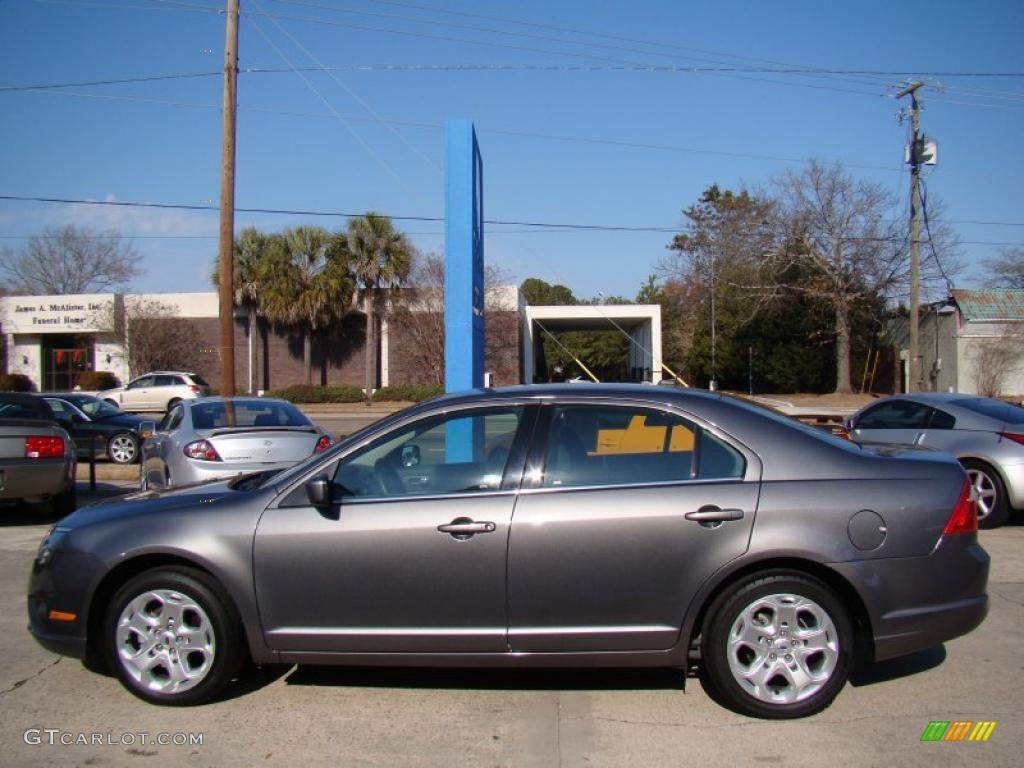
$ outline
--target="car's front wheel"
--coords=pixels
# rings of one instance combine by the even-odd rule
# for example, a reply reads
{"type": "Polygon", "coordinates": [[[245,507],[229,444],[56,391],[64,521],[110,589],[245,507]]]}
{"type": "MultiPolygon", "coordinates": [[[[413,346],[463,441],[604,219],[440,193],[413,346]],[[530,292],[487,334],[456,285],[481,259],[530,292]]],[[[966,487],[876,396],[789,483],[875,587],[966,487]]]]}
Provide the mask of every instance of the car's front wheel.
{"type": "Polygon", "coordinates": [[[129,433],[120,433],[115,435],[108,441],[107,450],[108,456],[111,461],[118,464],[130,464],[135,462],[138,457],[139,452],[138,441],[129,433]]]}
{"type": "Polygon", "coordinates": [[[105,645],[110,665],[124,686],[138,697],[155,704],[180,706],[204,703],[219,694],[235,676],[243,659],[240,623],[229,600],[215,581],[203,572],[187,568],[168,567],[144,572],[130,580],[117,592],[109,606],[106,619],[105,645]]]}
{"type": "Polygon", "coordinates": [[[979,527],[985,529],[997,528],[1007,522],[1009,515],[1009,507],[1006,494],[1005,487],[998,473],[990,465],[974,460],[963,460],[962,464],[977,495],[976,507],[979,527]]]}
{"type": "Polygon", "coordinates": [[[850,619],[842,604],[826,585],[807,575],[786,571],[774,571],[749,577],[731,586],[716,599],[708,612],[702,635],[702,682],[726,705],[743,714],[770,719],[787,719],[815,714],[828,706],[844,685],[849,675],[853,649],[853,633],[850,619]]]}

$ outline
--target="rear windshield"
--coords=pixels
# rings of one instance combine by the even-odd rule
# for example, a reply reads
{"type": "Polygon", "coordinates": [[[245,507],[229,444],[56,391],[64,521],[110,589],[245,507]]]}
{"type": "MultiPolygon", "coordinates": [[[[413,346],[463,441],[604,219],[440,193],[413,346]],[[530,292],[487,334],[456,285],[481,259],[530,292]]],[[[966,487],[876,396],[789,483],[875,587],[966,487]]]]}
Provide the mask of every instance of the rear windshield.
{"type": "Polygon", "coordinates": [[[41,398],[23,395],[8,395],[0,394],[0,418],[53,419],[53,412],[47,403],[41,398]]]}
{"type": "Polygon", "coordinates": [[[955,401],[955,405],[997,420],[1016,425],[1024,425],[1024,408],[1005,402],[982,397],[959,399],[955,401]]]}
{"type": "Polygon", "coordinates": [[[207,382],[203,378],[197,374],[190,374],[190,378],[192,379],[195,384],[202,386],[209,386],[207,382]]]}
{"type": "Polygon", "coordinates": [[[223,401],[198,401],[191,407],[193,427],[198,430],[214,429],[233,426],[240,427],[287,427],[310,426],[311,422],[292,404],[284,402],[271,402],[249,401],[233,402],[234,421],[230,423],[226,405],[223,401]]]}

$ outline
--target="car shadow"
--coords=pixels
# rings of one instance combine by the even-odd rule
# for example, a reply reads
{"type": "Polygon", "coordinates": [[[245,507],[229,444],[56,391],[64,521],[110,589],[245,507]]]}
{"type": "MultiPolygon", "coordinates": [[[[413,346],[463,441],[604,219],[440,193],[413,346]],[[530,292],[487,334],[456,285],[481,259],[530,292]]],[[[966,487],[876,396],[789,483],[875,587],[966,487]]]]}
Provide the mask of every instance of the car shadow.
{"type": "Polygon", "coordinates": [[[946,648],[942,644],[905,656],[884,661],[859,665],[851,676],[850,683],[856,687],[866,686],[914,675],[940,666],[946,659],[946,648]]]}
{"type": "Polygon", "coordinates": [[[565,669],[455,669],[310,666],[296,666],[286,680],[287,685],[376,688],[490,690],[682,690],[686,676],[683,670],[674,668],[619,669],[613,668],[565,669]]]}

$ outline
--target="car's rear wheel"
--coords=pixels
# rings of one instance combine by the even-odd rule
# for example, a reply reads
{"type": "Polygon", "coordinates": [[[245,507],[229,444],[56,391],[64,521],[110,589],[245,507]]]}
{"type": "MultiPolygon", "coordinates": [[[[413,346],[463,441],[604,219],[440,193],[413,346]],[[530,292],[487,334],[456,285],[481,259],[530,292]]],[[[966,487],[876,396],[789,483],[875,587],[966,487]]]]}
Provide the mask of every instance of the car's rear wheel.
{"type": "Polygon", "coordinates": [[[988,464],[974,460],[964,460],[962,464],[977,495],[976,507],[979,527],[985,529],[997,528],[1005,523],[1009,516],[1009,509],[1005,487],[998,473],[988,464]]]}
{"type": "Polygon", "coordinates": [[[138,457],[139,452],[139,448],[137,439],[129,433],[118,433],[108,440],[107,451],[108,456],[112,462],[119,464],[130,464],[135,462],[138,457]]]}
{"type": "Polygon", "coordinates": [[[169,400],[165,409],[165,412],[170,411],[173,407],[182,402],[180,398],[174,398],[169,400]]]}
{"type": "Polygon", "coordinates": [[[204,703],[219,694],[235,676],[243,659],[240,623],[229,601],[218,584],[205,573],[187,568],[162,568],[144,572],[127,582],[115,595],[108,608],[105,629],[105,645],[110,665],[124,686],[135,695],[153,704],[182,706],[204,703]]]}
{"type": "Polygon", "coordinates": [[[807,716],[824,710],[843,687],[849,675],[853,649],[853,632],[850,619],[841,603],[826,585],[804,574],[786,571],[774,571],[749,577],[732,585],[715,600],[708,612],[702,635],[702,681],[722,703],[741,713],[761,718],[784,719],[807,716]]]}
{"type": "Polygon", "coordinates": [[[103,401],[111,405],[120,409],[120,403],[119,403],[115,400],[108,398],[107,398],[103,401]]]}

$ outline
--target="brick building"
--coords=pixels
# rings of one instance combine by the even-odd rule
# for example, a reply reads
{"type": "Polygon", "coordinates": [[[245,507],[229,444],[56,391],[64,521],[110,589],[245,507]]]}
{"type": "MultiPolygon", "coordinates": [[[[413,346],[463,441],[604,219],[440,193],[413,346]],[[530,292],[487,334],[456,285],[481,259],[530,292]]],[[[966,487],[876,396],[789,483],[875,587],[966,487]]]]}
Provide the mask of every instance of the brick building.
{"type": "MultiPolygon", "coordinates": [[[[190,370],[199,373],[216,389],[219,384],[219,306],[216,292],[151,294],[101,294],[53,296],[16,296],[0,298],[0,333],[3,337],[3,371],[27,375],[41,392],[72,389],[83,370],[108,370],[123,382],[144,372],[132,360],[159,359],[161,368],[190,370]],[[145,346],[160,347],[143,356],[140,351],[145,346]]],[[[436,373],[443,370],[443,331],[443,317],[439,301],[401,290],[380,316],[377,386],[413,383],[440,383],[436,373]]],[[[235,311],[235,381],[240,389],[268,390],[305,382],[302,328],[272,325],[259,317],[251,330],[246,312],[235,311]]],[[[364,385],[366,316],[356,308],[337,324],[314,335],[312,346],[312,383],[364,385]]],[[[501,286],[487,290],[485,370],[492,372],[495,386],[520,382],[519,292],[516,286],[501,286]]]]}

